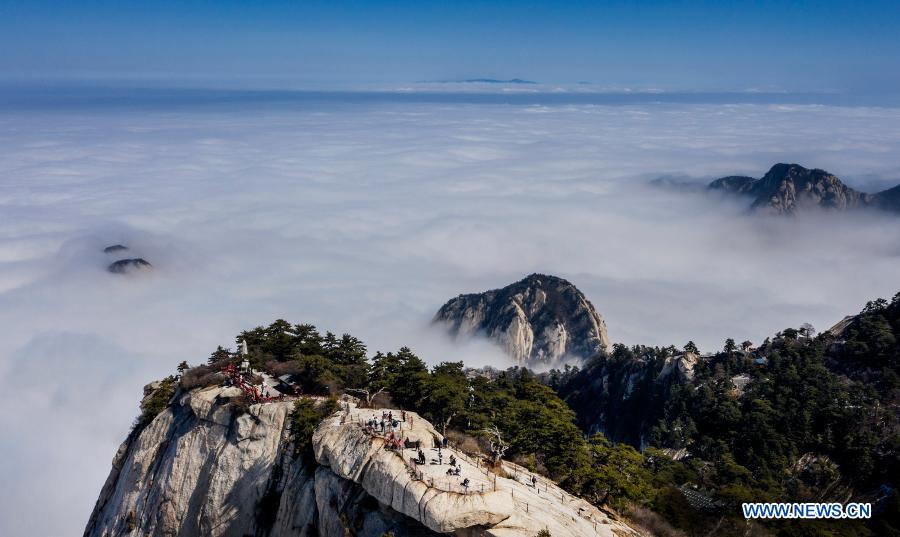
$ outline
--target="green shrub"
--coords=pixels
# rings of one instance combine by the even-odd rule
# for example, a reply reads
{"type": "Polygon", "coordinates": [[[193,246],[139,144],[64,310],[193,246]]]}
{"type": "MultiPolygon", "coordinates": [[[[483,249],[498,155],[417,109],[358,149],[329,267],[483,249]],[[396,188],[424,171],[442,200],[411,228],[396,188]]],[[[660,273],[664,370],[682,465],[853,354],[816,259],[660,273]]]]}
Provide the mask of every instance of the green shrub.
{"type": "Polygon", "coordinates": [[[338,408],[337,398],[331,397],[319,403],[312,399],[302,398],[297,400],[294,404],[294,408],[291,418],[291,439],[293,444],[295,457],[299,456],[308,464],[315,463],[312,451],[312,436],[319,423],[326,417],[330,415],[338,408]]]}
{"type": "Polygon", "coordinates": [[[148,424],[160,413],[168,406],[170,400],[174,394],[177,386],[175,377],[169,376],[162,380],[157,388],[142,402],[141,407],[142,412],[135,424],[135,428],[142,428],[148,424]]]}

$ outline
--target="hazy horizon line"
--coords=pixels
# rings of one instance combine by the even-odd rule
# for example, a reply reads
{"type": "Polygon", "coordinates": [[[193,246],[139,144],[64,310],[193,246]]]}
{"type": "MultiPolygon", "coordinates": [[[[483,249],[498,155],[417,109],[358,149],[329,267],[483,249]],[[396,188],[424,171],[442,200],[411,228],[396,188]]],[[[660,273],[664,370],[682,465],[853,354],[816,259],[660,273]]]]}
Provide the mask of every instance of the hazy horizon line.
{"type": "Polygon", "coordinates": [[[801,91],[766,89],[720,90],[612,87],[592,84],[559,84],[533,83],[420,81],[394,85],[382,84],[340,84],[298,87],[253,87],[218,84],[195,85],[173,81],[169,84],[140,83],[136,79],[121,80],[117,83],[109,80],[57,80],[50,82],[0,79],[0,107],[42,104],[95,104],[98,98],[109,104],[126,104],[127,99],[163,100],[174,105],[187,98],[193,102],[238,100],[249,103],[307,98],[333,100],[358,98],[366,101],[489,104],[527,105],[532,104],[587,104],[610,105],[647,104],[767,104],[900,107],[900,93],[861,93],[828,89],[801,91]]]}

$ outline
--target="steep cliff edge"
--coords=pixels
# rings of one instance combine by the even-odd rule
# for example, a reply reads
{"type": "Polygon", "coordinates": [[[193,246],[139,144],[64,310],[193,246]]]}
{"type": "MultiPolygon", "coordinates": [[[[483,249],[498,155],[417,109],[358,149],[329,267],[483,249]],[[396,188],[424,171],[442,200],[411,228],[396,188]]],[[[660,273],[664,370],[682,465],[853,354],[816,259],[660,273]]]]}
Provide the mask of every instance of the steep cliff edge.
{"type": "MultiPolygon", "coordinates": [[[[463,537],[531,537],[546,527],[552,534],[577,537],[635,535],[633,531],[584,501],[569,495],[542,477],[534,487],[526,471],[510,464],[504,468],[512,478],[497,477],[474,459],[448,448],[441,452],[443,464],[414,465],[410,460],[418,453],[415,449],[387,450],[385,436],[371,432],[363,424],[374,412],[349,405],[320,423],[311,439],[317,463],[295,457],[290,430],[292,401],[254,404],[240,414],[228,402],[241,394],[237,388],[215,387],[177,393],[169,405],[146,425],[134,431],[118,450],[110,473],[83,535],[93,537],[130,536],[229,537],[258,536],[379,537],[387,531],[398,537],[448,535],[463,537]],[[447,476],[449,455],[454,454],[460,460],[461,476],[447,476]]],[[[406,439],[420,442],[431,460],[439,457],[429,446],[443,438],[431,424],[412,412],[396,429],[406,439]]]]}
{"type": "Polygon", "coordinates": [[[251,405],[245,414],[236,415],[226,402],[241,393],[235,388],[209,388],[175,395],[177,399],[141,430],[134,433],[122,444],[113,461],[113,466],[85,530],[85,537],[132,536],[226,537],[261,536],[345,536],[348,529],[361,537],[378,536],[390,530],[397,536],[430,536],[436,534],[411,519],[384,508],[356,483],[342,479],[324,468],[309,465],[294,457],[289,428],[292,402],[285,402],[251,405]]]}
{"type": "Polygon", "coordinates": [[[565,357],[588,358],[610,344],[604,320],[584,294],[568,281],[551,275],[533,274],[520,281],[500,289],[480,293],[460,295],[444,304],[436,314],[432,323],[444,326],[450,334],[458,338],[465,338],[482,334],[497,342],[518,365],[537,366],[557,366],[565,357]]]}

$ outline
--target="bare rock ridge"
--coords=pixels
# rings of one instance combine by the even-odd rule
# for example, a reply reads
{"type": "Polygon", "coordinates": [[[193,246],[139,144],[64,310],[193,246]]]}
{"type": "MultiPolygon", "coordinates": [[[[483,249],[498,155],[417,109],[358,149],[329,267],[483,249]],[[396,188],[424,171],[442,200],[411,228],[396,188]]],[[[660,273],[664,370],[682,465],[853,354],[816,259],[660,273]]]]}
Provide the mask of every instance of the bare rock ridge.
{"type": "Polygon", "coordinates": [[[821,169],[808,169],[796,164],[779,163],[774,166],[760,179],[744,176],[729,176],[714,180],[708,185],[709,189],[751,197],[753,201],[750,207],[751,211],[781,215],[792,215],[814,207],[839,211],[866,208],[878,208],[893,212],[900,212],[900,186],[875,194],[864,193],[847,186],[837,177],[821,169]]]}
{"type": "MultiPolygon", "coordinates": [[[[463,486],[460,477],[446,477],[445,465],[427,465],[417,474],[409,460],[416,450],[387,450],[384,438],[368,433],[362,423],[373,411],[357,409],[351,402],[320,424],[313,435],[313,447],[317,463],[294,456],[290,432],[291,401],[251,405],[245,413],[236,413],[227,402],[241,393],[237,388],[213,387],[175,393],[169,406],[144,426],[133,431],[119,449],[84,533],[86,537],[130,536],[229,537],[257,536],[378,537],[389,531],[397,537],[425,537],[441,535],[464,537],[531,537],[546,527],[554,534],[576,537],[636,535],[629,527],[543,479],[533,488],[526,470],[510,464],[504,468],[510,478],[498,477],[478,467],[475,460],[452,450],[444,450],[444,458],[455,452],[470,482],[463,486]]],[[[428,446],[442,437],[429,423],[412,412],[401,426],[404,436],[428,446]]]]}
{"type": "Polygon", "coordinates": [[[531,366],[556,365],[565,358],[589,358],[610,344],[604,320],[591,303],[573,284],[561,278],[540,274],[533,274],[520,281],[500,289],[480,293],[460,295],[444,304],[435,315],[432,323],[444,326],[450,334],[458,338],[466,338],[483,335],[497,342],[517,364],[531,366]]]}

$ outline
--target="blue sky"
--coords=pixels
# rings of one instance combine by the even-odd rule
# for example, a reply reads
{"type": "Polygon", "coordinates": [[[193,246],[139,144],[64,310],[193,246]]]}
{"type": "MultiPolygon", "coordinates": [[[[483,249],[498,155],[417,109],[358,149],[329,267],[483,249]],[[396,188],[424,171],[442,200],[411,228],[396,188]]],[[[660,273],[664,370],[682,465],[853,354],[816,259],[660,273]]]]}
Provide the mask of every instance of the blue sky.
{"type": "Polygon", "coordinates": [[[585,81],[601,85],[699,90],[773,89],[794,91],[895,92],[900,88],[900,8],[896,2],[565,2],[533,1],[511,2],[431,1],[405,2],[173,1],[137,2],[82,0],[75,2],[1,0],[0,15],[0,72],[6,80],[28,79],[131,80],[272,87],[339,84],[385,84],[481,77],[531,79],[549,83],[570,84],[585,81]]]}

